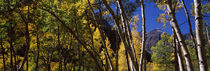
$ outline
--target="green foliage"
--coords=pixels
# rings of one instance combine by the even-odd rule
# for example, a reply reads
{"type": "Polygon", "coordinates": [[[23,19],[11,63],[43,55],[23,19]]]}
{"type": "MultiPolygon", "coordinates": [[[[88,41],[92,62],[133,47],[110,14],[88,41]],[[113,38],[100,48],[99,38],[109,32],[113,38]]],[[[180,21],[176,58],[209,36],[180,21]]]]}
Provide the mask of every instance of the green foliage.
{"type": "Polygon", "coordinates": [[[170,40],[172,40],[168,34],[164,33],[162,33],[161,36],[161,40],[158,41],[155,47],[154,45],[152,48],[153,51],[152,58],[153,63],[158,64],[160,64],[157,66],[165,67],[169,67],[169,63],[170,65],[173,57],[172,54],[173,56],[173,47],[170,40]]]}

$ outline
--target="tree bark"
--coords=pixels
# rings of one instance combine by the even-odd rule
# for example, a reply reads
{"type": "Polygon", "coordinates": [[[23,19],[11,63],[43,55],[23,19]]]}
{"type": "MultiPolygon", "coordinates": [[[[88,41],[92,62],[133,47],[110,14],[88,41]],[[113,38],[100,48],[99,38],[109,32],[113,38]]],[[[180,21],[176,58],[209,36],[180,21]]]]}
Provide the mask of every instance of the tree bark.
{"type": "Polygon", "coordinates": [[[14,32],[12,25],[13,24],[9,24],[8,31],[8,35],[10,39],[9,38],[10,50],[10,70],[13,71],[13,37],[12,33],[14,32]]]}
{"type": "Polygon", "coordinates": [[[142,71],[143,67],[143,61],[145,60],[144,56],[145,58],[145,46],[146,36],[146,32],[145,21],[145,17],[144,4],[143,0],[140,0],[141,4],[141,8],[142,22],[142,42],[141,55],[139,69],[139,71],[142,71]]]}
{"type": "Polygon", "coordinates": [[[205,48],[205,41],[204,37],[205,37],[203,33],[204,32],[203,30],[204,28],[203,29],[203,24],[202,20],[203,22],[201,11],[201,7],[202,9],[201,4],[201,0],[194,0],[194,5],[195,9],[194,7],[195,15],[195,22],[196,36],[198,46],[197,47],[198,56],[200,71],[208,71],[207,61],[206,57],[205,48]]]}
{"type": "Polygon", "coordinates": [[[102,0],[103,3],[110,13],[114,20],[114,22],[117,27],[117,31],[120,38],[122,40],[126,50],[127,50],[128,53],[131,59],[132,63],[134,63],[134,67],[135,67],[137,71],[138,69],[138,65],[135,60],[136,59],[134,54],[132,53],[134,53],[131,48],[130,46],[129,48],[129,44],[128,41],[122,36],[124,36],[122,32],[122,30],[119,24],[120,24],[120,23],[117,17],[111,7],[108,5],[106,0],[102,0]]]}
{"type": "Polygon", "coordinates": [[[39,39],[38,26],[36,28],[36,37],[37,43],[36,41],[37,45],[37,52],[36,65],[35,71],[39,71],[39,54],[40,44],[39,39]]]}
{"type": "MultiPolygon", "coordinates": [[[[178,63],[178,56],[177,56],[178,52],[177,52],[177,48],[176,48],[177,47],[177,44],[176,43],[175,33],[173,29],[173,48],[174,48],[174,58],[175,58],[175,61],[174,61],[174,69],[175,69],[175,71],[179,71],[178,69],[179,63],[178,63]]],[[[181,70],[180,71],[181,71],[181,70]]]]}
{"type": "Polygon", "coordinates": [[[175,34],[175,39],[176,43],[177,47],[176,45],[177,53],[177,57],[179,66],[179,70],[181,71],[185,71],[184,63],[183,62],[182,53],[180,47],[181,49],[180,43],[179,43],[177,38],[175,34]]]}
{"type": "Polygon", "coordinates": [[[192,38],[194,46],[196,52],[197,60],[198,58],[197,45],[196,40],[195,42],[195,37],[194,37],[192,28],[190,19],[189,14],[185,5],[184,0],[181,0],[182,5],[184,9],[188,22],[190,33],[191,38],[192,38]]]}
{"type": "Polygon", "coordinates": [[[64,71],[67,71],[67,66],[66,68],[67,62],[65,61],[67,61],[65,57],[63,62],[64,64],[64,71]]]}
{"type": "Polygon", "coordinates": [[[13,50],[13,55],[15,64],[14,67],[14,71],[17,71],[17,62],[16,57],[16,53],[13,47],[12,52],[13,50]]]}
{"type": "Polygon", "coordinates": [[[58,23],[57,35],[58,37],[57,36],[58,42],[58,46],[57,50],[59,51],[59,55],[61,56],[59,59],[59,71],[62,71],[62,57],[63,59],[62,54],[62,49],[60,41],[60,27],[58,23]]]}
{"type": "MultiPolygon", "coordinates": [[[[93,17],[94,21],[96,25],[99,30],[100,34],[100,36],[102,39],[102,45],[104,48],[104,53],[106,57],[109,64],[110,70],[113,71],[115,71],[113,69],[113,65],[109,55],[107,49],[105,41],[105,37],[102,32],[101,28],[97,22],[97,20],[93,10],[92,5],[91,5],[89,0],[88,1],[88,3],[91,9],[91,13],[93,17]]],[[[100,23],[102,24],[103,23],[101,15],[100,16],[100,23]]],[[[101,10],[99,8],[99,10],[101,14],[101,10]]]]}
{"type": "MultiPolygon", "coordinates": [[[[29,5],[28,7],[28,21],[26,21],[26,18],[22,15],[20,11],[19,10],[19,14],[20,14],[22,19],[24,22],[26,26],[25,28],[26,32],[26,37],[25,35],[26,41],[26,49],[23,62],[21,64],[19,68],[18,67],[18,71],[21,71],[25,63],[26,60],[27,62],[28,58],[28,53],[30,45],[30,40],[28,27],[30,26],[28,26],[29,22],[28,24],[29,20],[29,5]]],[[[27,67],[28,67],[28,66],[27,65],[27,67]]]]}
{"type": "Polygon", "coordinates": [[[147,71],[146,67],[147,61],[146,62],[146,57],[144,57],[143,62],[144,66],[142,67],[144,67],[144,71],[147,71]]]}
{"type": "Polygon", "coordinates": [[[135,51],[132,41],[131,29],[130,31],[129,27],[128,20],[127,20],[124,10],[121,0],[117,0],[118,5],[121,15],[120,13],[121,18],[121,22],[123,26],[124,36],[123,38],[125,38],[126,43],[130,49],[132,55],[131,58],[131,64],[130,64],[134,71],[137,71],[138,69],[138,65],[135,51]]]}
{"type": "Polygon", "coordinates": [[[128,70],[129,71],[131,71],[129,61],[128,57],[128,53],[126,49],[125,51],[126,59],[128,70]]]}
{"type": "Polygon", "coordinates": [[[115,58],[115,63],[116,63],[115,67],[116,67],[115,71],[119,71],[118,70],[119,63],[118,65],[119,58],[119,54],[118,51],[120,50],[116,50],[115,55],[116,55],[115,58]]]}
{"type": "Polygon", "coordinates": [[[183,52],[184,54],[185,61],[187,68],[188,71],[194,71],[193,68],[191,60],[190,55],[187,48],[186,44],[183,38],[183,35],[182,35],[179,27],[177,23],[177,21],[175,17],[175,10],[173,10],[171,4],[172,6],[172,1],[171,0],[167,0],[167,2],[166,2],[168,14],[170,18],[170,23],[175,32],[175,34],[176,34],[180,44],[183,52]]]}

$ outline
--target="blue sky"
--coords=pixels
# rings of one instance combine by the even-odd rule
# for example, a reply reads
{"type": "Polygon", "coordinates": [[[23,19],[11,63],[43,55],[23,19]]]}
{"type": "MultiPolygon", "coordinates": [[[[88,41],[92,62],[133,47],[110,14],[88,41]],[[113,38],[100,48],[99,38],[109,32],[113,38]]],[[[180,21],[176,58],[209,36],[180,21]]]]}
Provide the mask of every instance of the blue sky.
{"type": "MultiPolygon", "coordinates": [[[[156,20],[161,13],[165,13],[163,11],[156,7],[155,9],[155,3],[145,3],[145,7],[146,21],[146,31],[149,32],[153,30],[158,28],[161,29],[162,29],[162,25],[164,24],[156,22],[156,20]]],[[[181,9],[177,12],[176,13],[176,18],[178,22],[179,25],[182,24],[180,27],[182,33],[184,34],[189,33],[189,28],[185,13],[183,8],[181,9]]],[[[189,14],[190,12],[190,17],[192,25],[193,30],[195,29],[194,18],[194,16],[192,16],[190,11],[192,8],[191,3],[193,3],[193,0],[185,0],[185,3],[187,7],[189,14]]],[[[139,7],[134,14],[134,15],[139,14],[139,29],[137,30],[141,31],[141,14],[140,7],[139,7]]],[[[167,33],[172,34],[172,31],[169,23],[167,23],[167,26],[163,31],[167,33]]],[[[210,25],[210,21],[209,20],[210,18],[203,18],[207,21],[208,25],[210,25]]],[[[210,3],[210,2],[206,1],[203,1],[202,4],[210,3]]]]}

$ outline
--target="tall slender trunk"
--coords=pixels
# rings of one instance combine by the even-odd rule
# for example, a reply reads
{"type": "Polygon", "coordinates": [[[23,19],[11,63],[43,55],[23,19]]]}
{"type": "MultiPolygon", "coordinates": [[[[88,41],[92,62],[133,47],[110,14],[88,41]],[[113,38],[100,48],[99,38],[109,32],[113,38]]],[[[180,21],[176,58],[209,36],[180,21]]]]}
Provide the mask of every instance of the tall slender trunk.
{"type": "Polygon", "coordinates": [[[13,71],[13,37],[12,33],[14,32],[12,25],[13,24],[9,24],[8,31],[8,35],[10,39],[9,38],[10,50],[10,70],[13,71]]]}
{"type": "MultiPolygon", "coordinates": [[[[145,60],[144,56],[145,58],[145,45],[146,37],[146,33],[145,20],[145,16],[144,5],[144,1],[142,0],[140,0],[141,4],[141,8],[142,22],[142,42],[141,55],[139,69],[139,71],[142,71],[143,67],[142,69],[143,65],[143,61],[145,60]]],[[[145,65],[144,67],[146,67],[145,65]]]]}
{"type": "Polygon", "coordinates": [[[198,59],[197,45],[196,41],[195,40],[195,35],[194,37],[193,32],[190,19],[189,14],[185,5],[185,4],[184,0],[181,0],[182,5],[186,14],[186,15],[188,22],[190,33],[191,38],[192,38],[195,49],[197,58],[198,59]]]}
{"type": "Polygon", "coordinates": [[[180,48],[181,48],[181,47],[176,35],[175,36],[175,40],[177,47],[176,45],[177,53],[177,57],[179,66],[179,70],[181,71],[185,71],[184,62],[183,63],[182,52],[180,48]]]}
{"type": "Polygon", "coordinates": [[[127,47],[130,47],[131,53],[132,54],[131,59],[131,67],[135,70],[133,71],[137,71],[138,70],[138,66],[135,50],[133,44],[131,32],[128,22],[127,17],[126,17],[122,3],[122,1],[121,0],[117,0],[118,5],[121,15],[120,13],[121,21],[121,22],[123,26],[124,36],[123,38],[125,38],[125,41],[128,43],[125,43],[129,46],[127,47]]]}
{"type": "Polygon", "coordinates": [[[17,62],[16,57],[16,53],[13,47],[12,51],[13,49],[13,55],[15,64],[14,67],[14,71],[17,71],[17,62]]]}
{"type": "MultiPolygon", "coordinates": [[[[97,22],[97,20],[93,10],[92,5],[91,5],[89,0],[88,1],[88,3],[91,8],[91,13],[93,17],[94,21],[96,25],[99,30],[100,34],[100,36],[102,39],[102,45],[104,48],[104,53],[107,59],[107,61],[109,65],[111,71],[115,70],[113,69],[113,65],[110,57],[107,50],[105,39],[105,37],[102,32],[103,32],[101,28],[97,22]]],[[[100,23],[102,24],[103,23],[101,15],[100,16],[100,23]]],[[[101,10],[99,10],[100,12],[101,14],[101,10]]]]}
{"type": "MultiPolygon", "coordinates": [[[[109,64],[107,58],[105,58],[105,71],[109,71],[109,67],[108,69],[109,64]]],[[[104,55],[106,56],[105,52],[104,55]]]]}
{"type": "Polygon", "coordinates": [[[115,71],[118,71],[119,69],[119,51],[120,49],[119,44],[120,44],[119,40],[118,35],[115,35],[116,39],[115,37],[116,43],[115,41],[116,46],[115,44],[116,49],[115,54],[116,55],[115,58],[116,61],[114,62],[116,63],[115,66],[116,67],[115,71]]]}
{"type": "Polygon", "coordinates": [[[194,5],[195,9],[194,7],[195,15],[195,22],[196,36],[198,46],[197,47],[198,56],[200,71],[208,71],[207,61],[206,57],[205,46],[205,41],[203,31],[204,33],[203,28],[204,30],[203,26],[203,22],[201,21],[203,21],[201,11],[201,7],[202,9],[201,4],[201,0],[194,0],[194,5]]]}
{"type": "Polygon", "coordinates": [[[26,25],[26,35],[27,39],[26,40],[27,46],[27,50],[26,54],[27,52],[26,57],[26,62],[27,60],[26,67],[26,71],[28,71],[29,61],[28,53],[29,51],[30,45],[29,47],[30,43],[29,38],[30,37],[29,32],[29,27],[28,29],[29,25],[29,18],[30,10],[29,12],[30,6],[28,4],[28,15],[27,20],[28,18],[28,23],[26,25]]]}
{"type": "Polygon", "coordinates": [[[63,62],[64,64],[64,71],[67,71],[67,66],[66,68],[67,63],[65,62],[67,61],[65,57],[63,62]]]}
{"type": "MultiPolygon", "coordinates": [[[[174,59],[175,57],[174,64],[174,69],[175,71],[179,71],[178,68],[179,64],[178,63],[178,58],[177,54],[178,54],[177,50],[176,46],[177,47],[175,35],[175,32],[173,30],[173,42],[174,54],[174,59]]],[[[180,69],[180,71],[181,71],[181,70],[180,69]]]]}
{"type": "Polygon", "coordinates": [[[12,56],[13,52],[12,53],[13,46],[11,38],[10,40],[10,67],[11,71],[13,71],[13,54],[12,56]]]}
{"type": "Polygon", "coordinates": [[[146,67],[147,61],[146,62],[146,57],[144,57],[143,62],[144,66],[142,67],[144,67],[144,71],[147,71],[146,67]]]}
{"type": "Polygon", "coordinates": [[[182,35],[179,27],[177,23],[177,21],[175,17],[175,10],[173,10],[171,4],[172,6],[172,1],[171,0],[167,0],[167,3],[166,3],[168,14],[170,18],[170,23],[175,32],[175,34],[176,34],[182,49],[182,51],[183,51],[186,64],[187,68],[188,71],[194,71],[193,68],[192,61],[191,63],[191,58],[189,53],[185,42],[183,38],[183,35],[182,35]]]}
{"type": "MultiPolygon", "coordinates": [[[[108,52],[105,40],[105,35],[101,32],[103,32],[100,26],[97,24],[100,34],[100,35],[102,39],[102,44],[104,48],[104,52],[106,57],[109,64],[110,70],[113,71],[114,71],[112,61],[108,53],[108,52]]],[[[100,23],[102,24],[103,23],[102,20],[102,16],[100,19],[100,23]]],[[[100,10],[100,12],[101,12],[101,11],[100,10]]]]}
{"type": "Polygon", "coordinates": [[[61,53],[62,50],[60,40],[60,27],[58,23],[57,35],[58,37],[57,36],[58,42],[58,48],[59,54],[61,57],[59,59],[59,71],[62,71],[62,53],[61,55],[62,51],[61,53]]]}
{"type": "MultiPolygon", "coordinates": [[[[29,11],[30,13],[29,9],[29,5],[28,8],[28,21],[26,21],[26,20],[22,14],[21,13],[20,11],[19,13],[21,16],[26,26],[25,28],[26,32],[26,37],[25,35],[26,41],[26,49],[23,62],[21,64],[18,69],[18,71],[21,71],[25,63],[25,61],[28,61],[28,53],[30,45],[30,40],[28,26],[29,28],[28,23],[29,25],[29,11]]],[[[28,63],[27,65],[27,71],[28,69],[28,63]]]]}
{"type": "MultiPolygon", "coordinates": [[[[116,67],[115,71],[119,71],[118,70],[119,63],[118,65],[119,58],[119,54],[118,51],[120,50],[116,50],[115,55],[116,55],[115,58],[115,64],[116,62],[115,67],[116,67]]],[[[118,45],[117,44],[117,46],[118,46],[118,45]]]]}
{"type": "Polygon", "coordinates": [[[39,39],[38,26],[36,28],[36,37],[37,43],[36,41],[37,47],[37,52],[36,65],[35,71],[39,71],[39,54],[40,44],[39,39]]]}
{"type": "Polygon", "coordinates": [[[102,0],[102,2],[108,10],[113,18],[114,20],[114,24],[116,25],[118,34],[121,40],[122,40],[126,50],[127,50],[128,53],[134,66],[136,69],[137,71],[138,69],[138,65],[136,61],[135,55],[133,51],[129,45],[128,41],[130,41],[126,39],[122,36],[124,36],[122,30],[120,26],[120,22],[118,18],[115,14],[115,13],[109,5],[108,5],[106,0],[102,0]]]}
{"type": "Polygon", "coordinates": [[[125,29],[124,27],[126,33],[127,32],[126,34],[125,32],[126,37],[128,41],[128,44],[131,48],[133,55],[134,53],[134,59],[135,57],[134,62],[135,60],[135,65],[139,66],[138,65],[135,49],[134,47],[132,35],[129,23],[127,16],[125,15],[124,8],[122,6],[123,6],[121,2],[120,2],[121,0],[117,3],[120,3],[118,5],[121,5],[119,6],[123,8],[121,8],[119,9],[123,11],[119,11],[122,13],[121,16],[121,17],[125,19],[123,19],[124,21],[124,25],[125,29]]]}
{"type": "Polygon", "coordinates": [[[3,65],[4,71],[6,71],[6,69],[5,58],[4,53],[5,55],[5,49],[3,47],[3,38],[0,38],[1,42],[0,46],[1,45],[3,60],[3,65]]]}
{"type": "MultiPolygon", "coordinates": [[[[10,22],[8,29],[7,27],[8,32],[7,30],[9,38],[10,50],[10,71],[13,71],[13,58],[12,53],[13,45],[12,47],[13,39],[12,41],[13,37],[12,35],[13,33],[13,29],[11,24],[10,22]]],[[[10,5],[10,0],[6,0],[7,4],[7,9],[10,11],[11,10],[10,5]]],[[[8,13],[11,14],[11,12],[8,13]]]]}
{"type": "Polygon", "coordinates": [[[126,49],[125,51],[126,59],[128,70],[129,71],[131,71],[130,67],[128,66],[130,66],[128,57],[128,53],[126,49]]]}
{"type": "Polygon", "coordinates": [[[27,55],[26,64],[26,71],[28,71],[28,66],[29,60],[28,62],[28,57],[27,55]]]}

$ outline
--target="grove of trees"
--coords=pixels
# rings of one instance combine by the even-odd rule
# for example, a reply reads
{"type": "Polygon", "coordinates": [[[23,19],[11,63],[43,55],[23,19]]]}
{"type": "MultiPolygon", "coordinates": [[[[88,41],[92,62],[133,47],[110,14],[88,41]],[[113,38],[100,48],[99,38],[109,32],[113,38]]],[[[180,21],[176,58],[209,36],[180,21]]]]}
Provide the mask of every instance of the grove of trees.
{"type": "Polygon", "coordinates": [[[201,2],[204,0],[195,0],[193,1],[191,13],[186,6],[185,0],[0,0],[0,71],[148,71],[208,71],[210,67],[208,64],[210,59],[210,44],[209,25],[204,18],[209,17],[210,9],[210,3],[204,4],[201,2]],[[146,44],[151,42],[146,42],[148,34],[146,30],[151,28],[145,25],[153,25],[150,23],[146,23],[147,18],[145,10],[146,6],[145,3],[156,3],[156,7],[164,12],[162,15],[157,18],[157,22],[164,23],[164,28],[167,23],[173,33],[173,34],[162,33],[159,41],[151,49],[152,53],[147,52],[146,44]],[[187,20],[190,35],[190,40],[185,39],[184,35],[181,31],[180,26],[176,17],[176,13],[181,9],[184,9],[186,16],[181,17],[187,20]],[[150,61],[149,55],[152,55],[150,61]],[[190,17],[195,19],[192,21],[190,17]],[[195,22],[195,26],[191,24],[195,22]],[[134,12],[140,13],[138,15],[134,12]]]}

